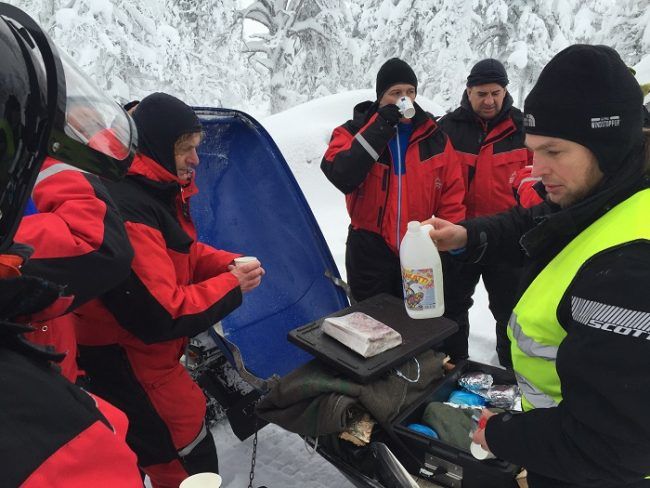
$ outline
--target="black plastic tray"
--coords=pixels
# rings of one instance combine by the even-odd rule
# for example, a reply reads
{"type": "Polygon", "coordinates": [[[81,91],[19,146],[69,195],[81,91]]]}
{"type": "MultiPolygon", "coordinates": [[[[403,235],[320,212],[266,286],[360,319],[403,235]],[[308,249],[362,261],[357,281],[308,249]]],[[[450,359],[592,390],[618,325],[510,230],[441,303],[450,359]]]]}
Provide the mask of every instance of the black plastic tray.
{"type": "Polygon", "coordinates": [[[386,324],[401,334],[403,342],[401,345],[370,358],[365,358],[328,336],[322,333],[320,326],[325,317],[289,332],[288,340],[358,382],[367,383],[379,377],[392,368],[440,342],[458,330],[456,323],[443,317],[431,319],[412,319],[407,314],[402,300],[387,294],[381,294],[329,315],[331,317],[344,315],[357,311],[362,312],[386,324]]]}

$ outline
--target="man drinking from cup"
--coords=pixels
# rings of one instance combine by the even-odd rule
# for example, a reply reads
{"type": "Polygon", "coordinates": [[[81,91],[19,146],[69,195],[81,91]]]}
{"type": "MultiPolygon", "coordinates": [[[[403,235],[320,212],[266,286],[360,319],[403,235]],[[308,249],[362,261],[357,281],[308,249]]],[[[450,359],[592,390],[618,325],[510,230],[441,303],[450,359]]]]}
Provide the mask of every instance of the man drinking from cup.
{"type": "Polygon", "coordinates": [[[355,107],[353,118],[334,130],[330,143],[321,164],[321,169],[329,180],[346,195],[347,208],[351,219],[346,250],[346,264],[347,276],[353,299],[360,300],[385,292],[401,298],[403,293],[399,257],[399,246],[409,221],[419,220],[421,216],[446,215],[448,220],[456,222],[465,218],[464,189],[459,162],[447,136],[442,133],[434,119],[415,102],[418,80],[412,68],[401,59],[393,58],[385,62],[377,74],[376,87],[376,101],[362,102],[355,107]]]}

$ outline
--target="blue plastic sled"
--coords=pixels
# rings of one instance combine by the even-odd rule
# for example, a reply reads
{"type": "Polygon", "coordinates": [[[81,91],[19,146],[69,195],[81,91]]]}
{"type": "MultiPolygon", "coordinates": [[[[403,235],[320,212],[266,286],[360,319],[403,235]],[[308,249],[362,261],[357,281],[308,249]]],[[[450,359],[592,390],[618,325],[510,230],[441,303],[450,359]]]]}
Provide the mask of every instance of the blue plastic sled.
{"type": "Polygon", "coordinates": [[[266,271],[261,286],[245,295],[242,306],[222,321],[222,333],[211,330],[212,337],[233,364],[242,372],[242,368],[263,381],[274,375],[282,376],[311,359],[307,353],[287,342],[288,331],[348,306],[346,295],[326,276],[326,272],[338,277],[338,271],[318,225],[298,185],[281,153],[268,133],[256,120],[242,112],[225,109],[196,108],[207,136],[199,149],[200,162],[195,179],[201,192],[192,199],[192,215],[198,230],[199,240],[218,248],[258,257],[266,271]]]}

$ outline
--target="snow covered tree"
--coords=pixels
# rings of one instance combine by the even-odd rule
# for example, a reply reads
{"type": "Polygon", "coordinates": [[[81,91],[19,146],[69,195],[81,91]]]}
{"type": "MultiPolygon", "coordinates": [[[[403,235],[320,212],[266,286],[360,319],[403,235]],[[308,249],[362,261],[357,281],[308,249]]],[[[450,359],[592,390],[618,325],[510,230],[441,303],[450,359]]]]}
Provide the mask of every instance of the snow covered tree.
{"type": "Polygon", "coordinates": [[[618,0],[611,5],[609,12],[603,15],[602,30],[594,35],[599,43],[610,45],[616,49],[626,63],[631,66],[637,64],[642,58],[650,53],[650,2],[646,0],[618,0]]]}
{"type": "Polygon", "coordinates": [[[347,23],[350,19],[345,2],[341,0],[258,0],[243,11],[243,16],[264,26],[265,32],[256,33],[246,44],[246,52],[250,53],[250,59],[261,73],[266,73],[271,101],[271,112],[276,112],[296,103],[311,99],[315,93],[326,94],[337,87],[338,74],[340,62],[345,62],[345,54],[341,48],[346,46],[341,40],[349,37],[350,28],[347,23]]]}
{"type": "Polygon", "coordinates": [[[630,66],[636,66],[650,55],[650,11],[647,0],[253,0],[247,8],[238,10],[247,0],[10,0],[35,18],[53,38],[107,93],[122,100],[139,98],[153,91],[166,91],[196,105],[226,106],[260,113],[275,112],[305,101],[339,91],[373,87],[378,68],[389,58],[398,56],[412,65],[419,79],[419,92],[448,109],[456,107],[470,67],[481,58],[494,57],[505,63],[511,82],[510,89],[519,106],[543,67],[554,54],[573,42],[600,43],[613,46],[630,66]],[[262,27],[252,35],[247,29],[248,22],[262,27]]]}
{"type": "Polygon", "coordinates": [[[554,54],[570,44],[573,13],[573,0],[550,2],[543,0],[499,0],[492,2],[485,0],[480,0],[478,12],[486,25],[477,38],[477,51],[484,53],[484,57],[492,57],[504,62],[510,81],[509,90],[513,97],[516,105],[523,105],[524,98],[534,83],[541,70],[554,54]]]}
{"type": "Polygon", "coordinates": [[[444,0],[441,4],[430,24],[432,45],[431,54],[433,58],[429,65],[429,69],[435,73],[435,89],[433,99],[447,110],[453,110],[459,103],[469,70],[474,63],[484,56],[478,54],[471,44],[471,40],[475,38],[480,21],[473,8],[473,2],[457,2],[453,0],[444,0]]]}
{"type": "Polygon", "coordinates": [[[191,103],[200,105],[236,107],[243,108],[251,99],[251,88],[258,85],[259,81],[254,71],[246,65],[243,53],[242,20],[238,13],[236,0],[168,0],[165,18],[176,32],[175,36],[168,38],[166,43],[161,46],[164,50],[164,57],[159,61],[164,65],[163,80],[177,92],[186,94],[186,99],[191,103]]]}

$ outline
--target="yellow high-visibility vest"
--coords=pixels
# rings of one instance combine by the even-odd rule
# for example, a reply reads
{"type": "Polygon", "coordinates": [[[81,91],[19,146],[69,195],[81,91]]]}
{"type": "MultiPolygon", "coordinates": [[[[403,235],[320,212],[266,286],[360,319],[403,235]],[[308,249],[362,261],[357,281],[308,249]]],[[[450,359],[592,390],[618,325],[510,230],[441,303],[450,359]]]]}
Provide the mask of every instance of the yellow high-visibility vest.
{"type": "Polygon", "coordinates": [[[554,407],[562,400],[561,385],[556,368],[557,349],[566,336],[566,331],[559,323],[557,313],[560,301],[581,267],[593,256],[603,251],[622,244],[638,240],[650,240],[650,188],[635,194],[613,208],[593,223],[572,240],[561,252],[556,255],[527,288],[513,310],[508,327],[514,371],[522,393],[522,407],[526,410],[554,407]]]}

